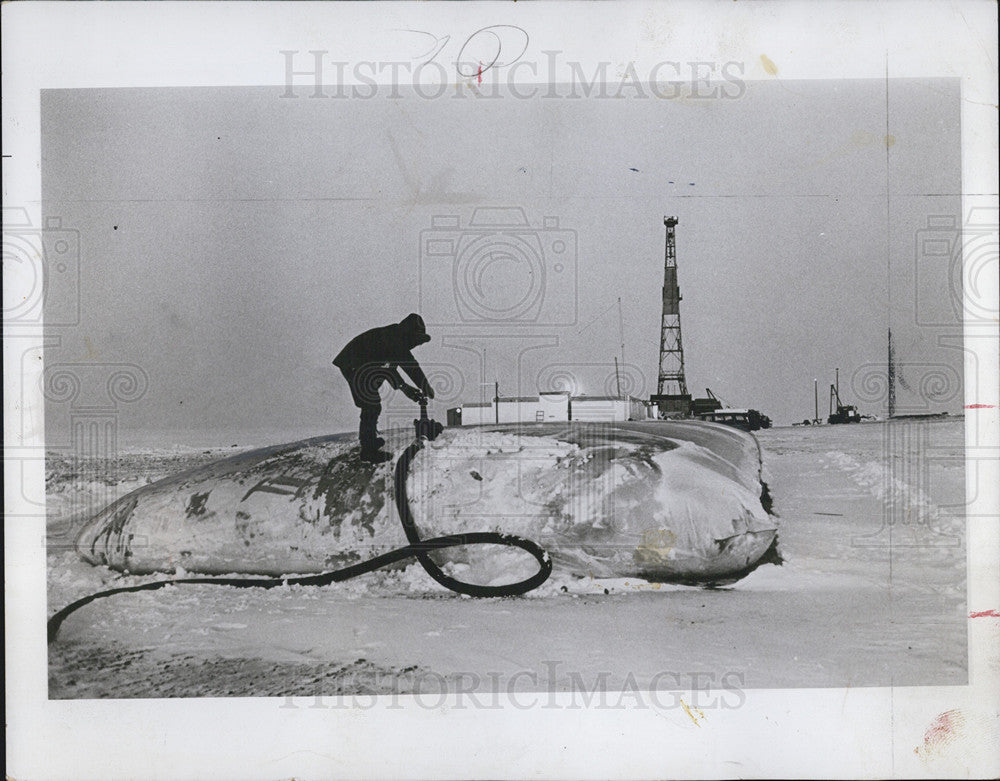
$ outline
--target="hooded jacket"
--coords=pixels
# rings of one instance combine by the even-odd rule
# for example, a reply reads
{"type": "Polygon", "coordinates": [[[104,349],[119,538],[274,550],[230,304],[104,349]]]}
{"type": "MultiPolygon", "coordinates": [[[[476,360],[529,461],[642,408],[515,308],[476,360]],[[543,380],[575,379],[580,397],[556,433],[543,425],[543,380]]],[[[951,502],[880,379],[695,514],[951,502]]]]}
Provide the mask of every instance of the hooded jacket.
{"type": "Polygon", "coordinates": [[[349,375],[364,367],[379,366],[402,369],[411,379],[421,392],[433,398],[433,391],[430,387],[426,377],[411,352],[413,348],[430,341],[423,319],[417,313],[411,313],[399,323],[368,330],[353,338],[333,360],[333,364],[349,375]]]}

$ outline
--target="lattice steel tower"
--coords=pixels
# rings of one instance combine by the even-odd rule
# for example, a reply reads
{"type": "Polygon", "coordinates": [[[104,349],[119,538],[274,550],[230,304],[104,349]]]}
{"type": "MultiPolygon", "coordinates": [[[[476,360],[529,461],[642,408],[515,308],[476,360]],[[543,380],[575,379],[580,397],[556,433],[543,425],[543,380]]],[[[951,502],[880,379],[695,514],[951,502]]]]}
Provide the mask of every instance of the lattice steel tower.
{"type": "Polygon", "coordinates": [[[658,383],[657,395],[687,395],[682,344],[679,305],[681,298],[677,281],[675,227],[679,222],[678,218],[664,216],[664,224],[666,228],[665,261],[658,383]]]}

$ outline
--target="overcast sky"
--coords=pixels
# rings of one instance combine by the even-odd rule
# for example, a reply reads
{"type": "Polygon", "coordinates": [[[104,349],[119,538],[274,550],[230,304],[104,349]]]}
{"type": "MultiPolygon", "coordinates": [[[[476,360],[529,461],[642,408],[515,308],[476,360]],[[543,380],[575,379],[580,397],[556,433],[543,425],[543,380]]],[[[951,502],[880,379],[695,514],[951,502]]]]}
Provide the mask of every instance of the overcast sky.
{"type": "MultiPolygon", "coordinates": [[[[699,396],[707,386],[731,405],[756,407],[784,425],[813,415],[813,378],[820,378],[821,412],[837,366],[843,395],[867,413],[884,414],[877,390],[857,399],[850,380],[885,365],[887,327],[892,323],[907,386],[898,390],[901,408],[959,411],[963,400],[951,379],[943,392],[933,378],[960,376],[962,351],[938,340],[960,332],[949,297],[947,263],[918,266],[918,244],[929,217],[959,214],[960,180],[959,93],[957,81],[892,80],[888,89],[888,169],[885,81],[751,82],[739,99],[418,99],[286,99],[278,88],[58,90],[42,93],[43,212],[80,232],[81,320],[47,351],[46,363],[133,363],[150,378],[144,398],[120,407],[120,442],[241,444],[353,429],[358,415],[332,358],[355,333],[421,311],[434,338],[416,353],[442,391],[431,414],[484,395],[482,383],[500,382],[501,394],[534,394],[572,378],[579,393],[614,392],[614,358],[624,350],[626,388],[645,396],[656,391],[665,214],[678,216],[677,251],[688,389],[699,396]],[[479,247],[470,221],[477,207],[521,207],[531,227],[499,248],[536,252],[519,263],[479,247]],[[483,305],[500,312],[495,323],[482,324],[483,305]],[[518,321],[504,320],[522,298],[527,301],[518,321]]],[[[54,435],[68,426],[68,405],[49,403],[46,421],[54,435]]],[[[400,415],[412,418],[413,405],[402,402],[400,415]]]]}

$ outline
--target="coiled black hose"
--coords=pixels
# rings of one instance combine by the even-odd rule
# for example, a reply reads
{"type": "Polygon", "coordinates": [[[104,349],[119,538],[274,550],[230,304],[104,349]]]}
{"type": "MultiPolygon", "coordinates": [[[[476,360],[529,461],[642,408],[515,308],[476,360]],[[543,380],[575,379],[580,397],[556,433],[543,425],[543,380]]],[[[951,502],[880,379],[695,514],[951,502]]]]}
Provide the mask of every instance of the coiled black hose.
{"type": "Polygon", "coordinates": [[[394,471],[394,498],[404,531],[410,544],[357,564],[320,574],[287,578],[277,577],[247,578],[186,578],[158,581],[97,592],[72,602],[49,618],[47,625],[48,644],[54,641],[64,620],[78,609],[98,599],[118,594],[157,589],[172,585],[185,584],[221,585],[242,588],[273,588],[286,585],[322,586],[351,579],[408,558],[416,558],[430,577],[443,586],[453,591],[475,597],[500,597],[521,595],[535,589],[547,580],[552,570],[552,561],[546,552],[533,541],[518,536],[492,532],[478,532],[442,536],[421,540],[409,506],[406,490],[406,478],[411,462],[424,443],[424,438],[417,438],[400,456],[394,471]],[[531,577],[511,584],[496,586],[485,586],[463,582],[445,574],[429,555],[432,551],[473,544],[492,544],[519,548],[531,554],[539,564],[539,571],[531,577]]]}

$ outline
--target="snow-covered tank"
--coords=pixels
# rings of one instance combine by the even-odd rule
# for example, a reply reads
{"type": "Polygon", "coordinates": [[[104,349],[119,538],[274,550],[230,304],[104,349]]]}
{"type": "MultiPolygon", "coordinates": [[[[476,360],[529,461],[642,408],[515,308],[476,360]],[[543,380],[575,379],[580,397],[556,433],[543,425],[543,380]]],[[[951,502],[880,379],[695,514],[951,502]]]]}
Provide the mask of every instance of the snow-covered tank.
{"type": "MultiPolygon", "coordinates": [[[[776,521],[763,506],[760,451],[752,436],[725,426],[691,420],[601,423],[563,422],[451,428],[416,452],[405,475],[405,499],[422,538],[492,530],[533,540],[550,554],[555,567],[583,577],[639,577],[658,582],[717,585],[739,580],[763,562],[778,562],[776,521]]],[[[88,522],[77,539],[77,550],[87,561],[130,572],[249,573],[275,575],[322,572],[356,563],[408,544],[397,513],[394,462],[373,466],[359,462],[354,436],[334,435],[244,453],[144,486],[113,503],[88,522]]],[[[536,564],[520,551],[480,543],[433,552],[437,564],[467,581],[490,583],[516,580],[536,564]]],[[[388,447],[401,452],[412,439],[412,430],[388,431],[388,447]]]]}

